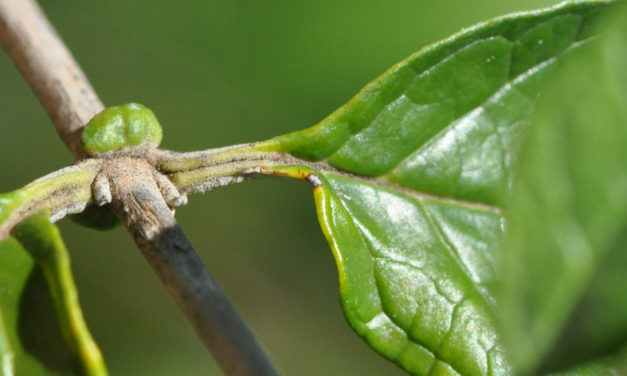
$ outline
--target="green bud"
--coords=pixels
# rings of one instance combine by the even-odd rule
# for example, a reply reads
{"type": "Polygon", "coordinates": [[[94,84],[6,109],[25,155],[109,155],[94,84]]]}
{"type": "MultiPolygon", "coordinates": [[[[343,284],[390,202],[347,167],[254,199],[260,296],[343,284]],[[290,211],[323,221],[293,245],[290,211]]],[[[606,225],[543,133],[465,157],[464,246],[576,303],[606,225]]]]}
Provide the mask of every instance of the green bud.
{"type": "Polygon", "coordinates": [[[124,105],[106,108],[91,119],[82,131],[81,141],[86,151],[91,155],[96,155],[121,150],[128,147],[142,146],[157,147],[162,140],[162,129],[157,119],[151,110],[137,103],[130,103],[124,105]]]}

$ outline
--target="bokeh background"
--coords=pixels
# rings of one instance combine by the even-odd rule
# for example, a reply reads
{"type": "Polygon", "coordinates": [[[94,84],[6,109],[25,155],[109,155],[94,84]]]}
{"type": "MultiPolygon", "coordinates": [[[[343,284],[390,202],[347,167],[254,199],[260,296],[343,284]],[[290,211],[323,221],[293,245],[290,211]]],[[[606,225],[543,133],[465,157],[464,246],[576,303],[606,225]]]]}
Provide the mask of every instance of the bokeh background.
{"type": "MultiPolygon", "coordinates": [[[[300,1],[200,0],[176,1],[132,0],[101,1],[59,0],[41,2],[43,9],[78,60],[106,106],[135,101],[154,109],[165,131],[162,147],[183,152],[259,140],[312,125],[351,98],[361,87],[405,56],[466,26],[504,13],[552,5],[556,1],[538,0],[421,0],[300,1]]],[[[207,264],[286,375],[398,375],[405,374],[372,351],[345,323],[338,301],[337,274],[333,258],[317,224],[311,192],[308,184],[273,180],[256,180],[191,197],[189,205],[176,211],[178,220],[207,264]]],[[[102,349],[112,375],[220,375],[218,368],[195,336],[123,229],[101,232],[85,229],[67,220],[59,222],[73,257],[74,271],[87,321],[102,349]]],[[[13,190],[42,175],[72,163],[72,159],[37,100],[5,54],[0,56],[0,192],[13,190]]]]}

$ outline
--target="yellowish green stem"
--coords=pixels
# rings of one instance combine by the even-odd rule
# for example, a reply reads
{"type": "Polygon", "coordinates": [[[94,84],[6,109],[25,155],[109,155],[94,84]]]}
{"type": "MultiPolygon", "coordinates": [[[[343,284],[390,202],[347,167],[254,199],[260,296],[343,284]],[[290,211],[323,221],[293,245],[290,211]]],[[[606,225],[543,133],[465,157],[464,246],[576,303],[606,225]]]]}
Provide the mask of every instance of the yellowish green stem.
{"type": "Polygon", "coordinates": [[[64,338],[68,347],[74,354],[83,368],[83,374],[87,376],[107,376],[107,371],[101,353],[88,330],[82,314],[78,300],[78,295],[71,271],[69,255],[57,227],[50,222],[47,215],[38,214],[28,218],[14,229],[13,234],[31,254],[41,268],[46,280],[55,305],[57,315],[64,338]]]}

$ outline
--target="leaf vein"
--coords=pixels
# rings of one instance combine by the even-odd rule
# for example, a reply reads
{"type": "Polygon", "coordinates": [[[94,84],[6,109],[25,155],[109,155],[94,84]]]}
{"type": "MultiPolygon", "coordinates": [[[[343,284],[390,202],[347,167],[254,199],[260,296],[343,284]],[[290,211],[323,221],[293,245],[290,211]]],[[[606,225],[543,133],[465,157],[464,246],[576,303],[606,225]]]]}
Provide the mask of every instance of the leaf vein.
{"type": "MultiPolygon", "coordinates": [[[[459,374],[463,374],[458,370],[447,360],[435,351],[431,350],[427,346],[408,334],[407,330],[400,326],[386,310],[385,306],[381,303],[381,312],[393,323],[401,330],[405,333],[407,340],[412,342],[421,347],[431,354],[435,359],[448,365],[459,374]]],[[[334,190],[333,190],[336,198],[344,210],[351,215],[351,219],[360,236],[367,248],[371,258],[373,261],[380,257],[376,256],[371,244],[368,240],[362,229],[363,224],[359,223],[354,214],[334,190]]],[[[375,277],[375,284],[377,291],[376,291],[380,301],[382,301],[381,289],[375,277]]],[[[465,300],[465,298],[460,300],[459,304],[465,300]]],[[[433,283],[433,279],[426,275],[433,283]]],[[[453,318],[451,319],[451,325],[452,327],[453,318]]],[[[396,358],[392,359],[396,362],[396,358]]],[[[410,264],[411,267],[415,266],[410,264]]],[[[367,325],[369,323],[363,323],[367,325]]],[[[374,271],[373,276],[374,278],[374,271]]]]}

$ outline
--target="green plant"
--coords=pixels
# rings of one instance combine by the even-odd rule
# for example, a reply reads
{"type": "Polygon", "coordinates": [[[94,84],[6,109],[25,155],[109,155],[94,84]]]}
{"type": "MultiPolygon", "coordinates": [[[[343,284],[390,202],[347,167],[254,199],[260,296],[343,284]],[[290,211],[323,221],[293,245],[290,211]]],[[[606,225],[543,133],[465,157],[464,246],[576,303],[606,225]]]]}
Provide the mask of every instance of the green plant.
{"type": "MultiPolygon", "coordinates": [[[[6,215],[1,229],[6,232],[29,213],[44,206],[58,217],[91,203],[112,203],[132,231],[143,229],[129,217],[124,193],[134,187],[120,184],[126,168],[141,175],[143,166],[130,165],[129,157],[146,160],[171,180],[151,171],[137,180],[142,183],[154,179],[158,190],[172,207],[183,202],[177,191],[200,192],[255,176],[276,175],[305,180],[312,185],[321,223],[339,264],[341,301],[350,324],[372,347],[412,373],[502,374],[512,372],[496,333],[495,259],[504,224],[504,206],[512,205],[512,224],[503,254],[504,276],[504,318],[514,360],[523,372],[535,369],[555,341],[559,329],[581,297],[606,253],[620,258],[624,223],[624,154],[619,143],[624,133],[624,76],[620,75],[624,60],[620,32],[594,49],[585,45],[598,32],[595,23],[599,10],[608,2],[590,1],[572,3],[548,10],[511,16],[479,25],[409,57],[368,86],[349,103],[314,127],[260,143],[190,154],[166,152],[151,148],[114,154],[103,160],[90,159],[3,197],[6,215]],[[597,120],[602,130],[594,147],[576,149],[581,163],[565,160],[584,171],[563,185],[575,187],[575,195],[540,217],[548,222],[529,221],[525,210],[546,211],[569,189],[558,190],[551,198],[542,200],[542,195],[561,182],[549,161],[560,160],[549,152],[556,150],[562,134],[558,127],[541,127],[574,112],[566,125],[581,123],[586,130],[585,113],[605,114],[597,120]],[[521,142],[538,95],[557,69],[572,73],[557,86],[588,94],[592,88],[576,86],[570,76],[591,64],[600,64],[608,75],[593,80],[596,100],[589,103],[594,112],[576,102],[579,112],[563,109],[573,105],[558,93],[538,116],[530,129],[556,129],[557,136],[530,136],[521,160],[520,187],[542,181],[541,187],[508,193],[521,142]],[[598,255],[581,261],[581,269],[564,269],[565,281],[538,278],[535,269],[542,278],[560,265],[544,261],[557,248],[551,238],[553,231],[580,202],[591,217],[598,255]],[[608,187],[606,205],[597,209],[598,187],[608,187]],[[566,291],[573,291],[562,304],[547,308],[545,300],[564,296],[566,291]],[[591,173],[596,173],[595,186],[579,188],[591,173]],[[595,62],[566,62],[578,53],[595,62]],[[518,262],[535,254],[527,249],[538,251],[537,262],[518,262]],[[530,248],[526,240],[549,238],[530,248]],[[545,160],[533,161],[534,157],[547,154],[545,160]],[[526,299],[540,302],[526,305],[526,299]],[[528,280],[521,289],[519,280],[528,280]]],[[[582,354],[614,352],[624,342],[624,305],[620,287],[621,268],[601,282],[603,297],[584,297],[618,304],[610,309],[612,320],[599,316],[598,324],[610,323],[601,335],[594,336],[594,327],[574,326],[574,333],[594,346],[580,349],[582,354]]],[[[572,141],[578,146],[596,135],[574,134],[572,141]]],[[[572,366],[572,358],[559,356],[564,367],[572,366]]]]}

